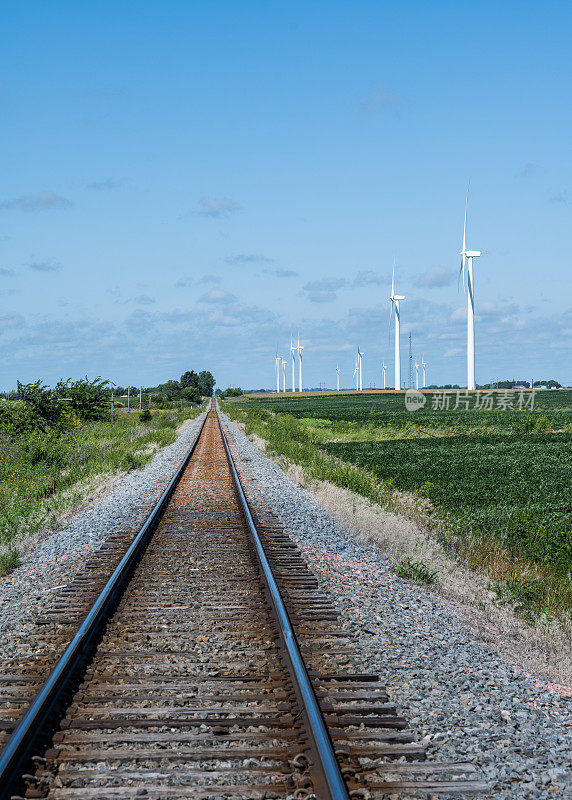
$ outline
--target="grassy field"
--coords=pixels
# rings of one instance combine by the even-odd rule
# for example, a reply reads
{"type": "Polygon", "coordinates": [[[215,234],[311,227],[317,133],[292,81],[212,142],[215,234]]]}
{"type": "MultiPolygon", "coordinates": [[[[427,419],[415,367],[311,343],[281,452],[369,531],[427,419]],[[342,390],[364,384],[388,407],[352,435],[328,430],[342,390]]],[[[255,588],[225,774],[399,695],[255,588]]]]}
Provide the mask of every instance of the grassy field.
{"type": "Polygon", "coordinates": [[[44,526],[57,524],[58,515],[77,504],[81,499],[87,482],[99,475],[140,468],[151,459],[153,451],[175,441],[177,429],[184,420],[200,413],[201,407],[171,411],[154,412],[150,421],[142,422],[137,412],[116,414],[115,423],[99,421],[90,423],[69,431],[31,431],[16,436],[0,431],[0,575],[5,574],[18,564],[18,544],[24,536],[44,526]]]}
{"type": "Polygon", "coordinates": [[[475,395],[471,395],[470,409],[454,410],[456,392],[452,392],[448,410],[436,410],[428,400],[425,408],[411,413],[405,409],[403,394],[349,394],[251,399],[227,406],[231,414],[245,422],[247,429],[268,440],[271,451],[303,466],[311,476],[348,488],[387,508],[411,515],[430,529],[465,563],[487,574],[499,596],[513,602],[526,614],[544,613],[550,615],[572,612],[572,390],[536,392],[534,410],[473,409],[475,395]],[[409,505],[398,498],[407,495],[420,500],[409,505]],[[418,427],[434,435],[418,434],[418,427]]]}

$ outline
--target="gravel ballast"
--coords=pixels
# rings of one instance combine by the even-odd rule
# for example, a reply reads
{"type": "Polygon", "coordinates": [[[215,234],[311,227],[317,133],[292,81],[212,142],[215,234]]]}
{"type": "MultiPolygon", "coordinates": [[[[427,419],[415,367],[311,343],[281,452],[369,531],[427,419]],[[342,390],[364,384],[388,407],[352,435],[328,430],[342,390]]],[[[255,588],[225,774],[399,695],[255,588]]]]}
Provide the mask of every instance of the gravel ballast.
{"type": "Polygon", "coordinates": [[[271,509],[303,551],[309,565],[339,607],[344,625],[355,634],[364,669],[378,673],[383,678],[401,713],[407,718],[418,739],[428,744],[427,759],[449,761],[473,761],[491,788],[490,797],[512,800],[542,800],[550,798],[572,798],[572,707],[570,694],[519,671],[499,655],[491,645],[478,640],[465,622],[459,607],[394,575],[389,560],[379,549],[358,542],[313,501],[311,495],[296,484],[231,422],[225,417],[243,464],[271,509]]]}
{"type": "Polygon", "coordinates": [[[97,548],[115,532],[142,525],[189,449],[204,417],[204,412],[186,425],[174,442],[157,452],[145,467],[127,474],[104,496],[73,516],[68,524],[45,539],[17,569],[0,580],[0,658],[16,656],[12,639],[16,637],[18,643],[23,643],[22,633],[33,628],[35,618],[62,585],[69,583],[97,548]]]}

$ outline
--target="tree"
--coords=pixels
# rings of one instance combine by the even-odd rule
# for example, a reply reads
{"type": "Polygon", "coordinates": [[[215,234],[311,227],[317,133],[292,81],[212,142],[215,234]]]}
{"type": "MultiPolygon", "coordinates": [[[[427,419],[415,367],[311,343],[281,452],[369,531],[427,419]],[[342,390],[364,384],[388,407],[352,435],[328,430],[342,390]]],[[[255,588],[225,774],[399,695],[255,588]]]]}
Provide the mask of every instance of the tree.
{"type": "Polygon", "coordinates": [[[201,396],[211,397],[212,395],[215,382],[214,376],[212,375],[210,371],[201,371],[198,375],[198,386],[201,396]]]}
{"type": "Polygon", "coordinates": [[[181,390],[180,396],[185,400],[190,403],[200,403],[201,396],[198,387],[187,386],[181,390]]]}
{"type": "Polygon", "coordinates": [[[98,377],[90,381],[86,375],[85,379],[60,381],[56,385],[54,391],[55,395],[62,403],[64,397],[67,402],[67,407],[72,409],[77,416],[83,420],[93,420],[102,419],[107,416],[109,405],[109,394],[108,389],[109,381],[98,377]]]}
{"type": "Polygon", "coordinates": [[[39,379],[37,381],[27,384],[23,384],[17,381],[18,396],[24,403],[40,424],[40,427],[56,427],[64,424],[63,411],[63,404],[55,398],[50,388],[39,379]]]}
{"type": "Polygon", "coordinates": [[[182,374],[179,383],[182,388],[193,387],[198,388],[198,378],[197,374],[193,371],[187,371],[182,374]]]}

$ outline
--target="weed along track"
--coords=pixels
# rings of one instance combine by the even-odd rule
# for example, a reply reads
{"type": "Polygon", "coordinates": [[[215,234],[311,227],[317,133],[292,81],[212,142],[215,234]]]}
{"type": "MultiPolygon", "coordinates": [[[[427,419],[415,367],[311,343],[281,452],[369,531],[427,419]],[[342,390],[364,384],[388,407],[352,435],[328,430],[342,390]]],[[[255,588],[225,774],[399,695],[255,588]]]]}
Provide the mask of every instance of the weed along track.
{"type": "Polygon", "coordinates": [[[413,741],[405,719],[398,716],[377,676],[359,672],[359,656],[339,624],[336,611],[305,564],[298,549],[267,510],[246,502],[215,408],[207,416],[197,441],[156,514],[135,537],[124,535],[112,540],[43,620],[52,647],[32,666],[4,665],[0,674],[2,743],[0,797],[52,798],[61,800],[146,797],[155,800],[166,798],[357,798],[438,794],[467,794],[486,790],[472,764],[424,762],[424,749],[413,741]],[[40,687],[40,677],[52,659],[56,663],[48,681],[40,687]],[[58,660],[55,655],[58,636],[66,653],[58,660]],[[115,567],[114,583],[106,581],[115,567]]]}

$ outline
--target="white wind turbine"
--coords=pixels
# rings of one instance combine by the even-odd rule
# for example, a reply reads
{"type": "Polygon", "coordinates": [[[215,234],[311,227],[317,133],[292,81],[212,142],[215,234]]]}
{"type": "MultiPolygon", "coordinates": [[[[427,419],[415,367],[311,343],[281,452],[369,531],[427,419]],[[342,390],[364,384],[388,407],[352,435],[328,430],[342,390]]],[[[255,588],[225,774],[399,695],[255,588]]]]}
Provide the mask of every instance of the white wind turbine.
{"type": "Polygon", "coordinates": [[[395,310],[395,389],[398,390],[401,388],[400,340],[400,315],[399,302],[405,299],[405,296],[397,295],[396,296],[394,287],[395,281],[395,262],[394,260],[392,278],[392,289],[390,299],[391,303],[390,314],[390,318],[389,322],[391,327],[391,317],[394,310],[395,310]]]}
{"type": "Polygon", "coordinates": [[[385,391],[386,387],[386,370],[387,368],[383,360],[382,364],[383,378],[383,388],[385,391]]]}
{"type": "Polygon", "coordinates": [[[300,345],[300,341],[299,332],[298,333],[298,341],[297,348],[299,359],[299,392],[302,392],[303,388],[302,373],[302,351],[304,347],[300,345]]]}
{"type": "Polygon", "coordinates": [[[277,393],[280,393],[280,371],[281,357],[277,355],[275,357],[275,362],[276,384],[276,389],[277,393]]]}
{"type": "Polygon", "coordinates": [[[416,390],[419,390],[419,363],[415,362],[416,382],[416,390]]]}
{"type": "Polygon", "coordinates": [[[282,358],[281,364],[282,362],[283,383],[283,392],[286,393],[286,371],[287,361],[283,359],[282,358]]]}
{"type": "Polygon", "coordinates": [[[422,388],[426,388],[426,372],[427,364],[424,360],[424,357],[422,355],[421,367],[422,365],[422,388]]]}
{"type": "Polygon", "coordinates": [[[337,390],[339,393],[340,389],[340,372],[339,365],[336,366],[337,382],[337,390]]]}
{"type": "Polygon", "coordinates": [[[360,349],[358,344],[357,355],[357,360],[359,375],[359,391],[363,391],[362,372],[362,359],[365,354],[360,349]]]}
{"type": "Polygon", "coordinates": [[[292,333],[291,335],[290,354],[291,358],[292,378],[292,392],[296,392],[295,381],[295,358],[296,348],[293,342],[292,337],[292,333]]]}
{"type": "Polygon", "coordinates": [[[459,279],[464,278],[465,264],[468,258],[467,281],[467,296],[468,300],[467,321],[467,390],[473,390],[476,388],[475,383],[475,349],[474,326],[474,285],[473,258],[481,256],[481,251],[471,250],[466,249],[467,214],[468,200],[468,193],[467,191],[465,210],[463,237],[463,244],[461,254],[461,263],[459,279]]]}

